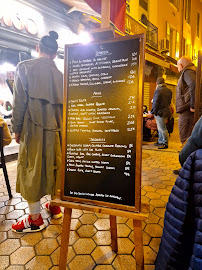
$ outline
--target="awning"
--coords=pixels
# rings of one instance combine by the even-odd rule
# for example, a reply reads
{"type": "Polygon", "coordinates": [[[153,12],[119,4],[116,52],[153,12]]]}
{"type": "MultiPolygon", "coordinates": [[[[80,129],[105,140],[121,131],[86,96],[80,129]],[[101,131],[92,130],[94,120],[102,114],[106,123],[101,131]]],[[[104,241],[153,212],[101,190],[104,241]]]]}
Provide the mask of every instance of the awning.
{"type": "Polygon", "coordinates": [[[149,61],[150,62],[154,63],[160,66],[170,69],[170,64],[169,62],[165,62],[165,60],[159,58],[146,52],[145,56],[145,60],[149,61]]]}
{"type": "MultiPolygon", "coordinates": [[[[95,16],[100,17],[101,11],[101,4],[102,0],[59,0],[62,2],[72,7],[67,13],[71,12],[75,10],[85,13],[95,16]]],[[[126,4],[126,0],[111,0],[110,3],[110,19],[113,24],[120,30],[124,33],[125,31],[125,24],[126,4]]]]}
{"type": "Polygon", "coordinates": [[[170,64],[170,70],[175,73],[179,74],[179,72],[177,66],[173,64],[170,64]]]}

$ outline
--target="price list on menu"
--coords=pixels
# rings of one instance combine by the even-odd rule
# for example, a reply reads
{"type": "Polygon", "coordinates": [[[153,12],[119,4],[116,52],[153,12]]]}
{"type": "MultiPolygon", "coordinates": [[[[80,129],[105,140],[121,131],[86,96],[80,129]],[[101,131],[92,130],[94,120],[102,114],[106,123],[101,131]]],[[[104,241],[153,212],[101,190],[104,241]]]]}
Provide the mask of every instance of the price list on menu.
{"type": "Polygon", "coordinates": [[[64,195],[67,196],[101,201],[118,204],[133,206],[135,205],[135,184],[136,144],[137,122],[137,109],[139,85],[139,61],[140,39],[134,39],[124,40],[113,42],[105,42],[97,44],[69,46],[67,52],[68,56],[67,99],[67,129],[66,152],[66,165],[64,195]]]}

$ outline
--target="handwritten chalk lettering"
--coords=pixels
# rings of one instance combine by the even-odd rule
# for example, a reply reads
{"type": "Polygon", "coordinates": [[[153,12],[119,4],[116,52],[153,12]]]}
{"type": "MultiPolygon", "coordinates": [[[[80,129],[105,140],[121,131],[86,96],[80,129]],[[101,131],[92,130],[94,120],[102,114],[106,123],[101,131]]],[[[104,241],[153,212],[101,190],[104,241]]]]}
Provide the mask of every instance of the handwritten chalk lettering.
{"type": "Polygon", "coordinates": [[[108,196],[111,198],[114,198],[118,200],[122,200],[122,197],[117,196],[113,195],[108,196]]]}
{"type": "Polygon", "coordinates": [[[96,193],[95,196],[98,197],[104,197],[104,194],[100,194],[96,193]]]}
{"type": "Polygon", "coordinates": [[[91,193],[79,192],[74,191],[74,195],[85,196],[85,195],[94,197],[94,193],[91,193]]]}
{"type": "Polygon", "coordinates": [[[105,120],[104,122],[103,120],[103,124],[105,122],[107,124],[115,124],[115,121],[113,120],[105,120]]]}
{"type": "Polygon", "coordinates": [[[128,58],[123,58],[125,59],[112,60],[112,63],[116,63],[127,62],[128,60],[128,58]]]}
{"type": "Polygon", "coordinates": [[[102,82],[96,82],[92,83],[89,83],[90,86],[98,85],[102,85],[102,82]]]}
{"type": "Polygon", "coordinates": [[[106,169],[109,170],[116,170],[115,167],[110,166],[106,166],[106,169]]]}
{"type": "Polygon", "coordinates": [[[115,158],[125,158],[125,155],[114,154],[110,154],[110,157],[115,158]]]}
{"type": "Polygon", "coordinates": [[[130,132],[135,130],[135,128],[133,127],[131,128],[127,128],[127,132],[128,130],[130,132]]]}
{"type": "Polygon", "coordinates": [[[113,84],[118,83],[125,83],[127,81],[124,79],[122,80],[113,80],[112,82],[113,84]]]}
{"type": "Polygon", "coordinates": [[[86,173],[92,173],[92,170],[90,170],[86,169],[85,172],[86,173]]]}
{"type": "Polygon", "coordinates": [[[84,173],[84,170],[83,169],[79,169],[78,167],[77,172],[82,173],[84,173]]]}
{"type": "Polygon", "coordinates": [[[115,116],[101,116],[101,119],[115,119],[117,117],[115,116]]]}
{"type": "Polygon", "coordinates": [[[96,174],[101,174],[101,171],[93,170],[93,173],[96,174]]]}
{"type": "Polygon", "coordinates": [[[108,166],[109,162],[107,161],[101,161],[101,164],[106,165],[107,164],[108,166]]]}
{"type": "MultiPolygon", "coordinates": [[[[89,74],[88,76],[89,78],[96,77],[100,77],[102,75],[98,73],[94,74],[96,73],[92,74],[89,74]]],[[[107,72],[107,74],[108,74],[108,73],[107,72]]]]}
{"type": "Polygon", "coordinates": [[[136,70],[132,70],[131,69],[130,74],[136,74],[136,70]]]}
{"type": "Polygon", "coordinates": [[[134,125],[135,123],[135,121],[127,121],[127,125],[134,125]]]}
{"type": "Polygon", "coordinates": [[[95,102],[96,106],[105,106],[105,102],[101,103],[97,102],[96,103],[95,102]]]}
{"type": "Polygon", "coordinates": [[[130,110],[134,110],[136,107],[137,106],[130,106],[130,110]]]}
{"type": "Polygon", "coordinates": [[[138,54],[138,52],[134,52],[133,51],[132,56],[137,56],[138,54]]]}
{"type": "MultiPolygon", "coordinates": [[[[113,70],[115,68],[121,68],[129,66],[128,65],[128,63],[126,64],[112,65],[113,70]]],[[[110,66],[110,68],[111,68],[111,67],[110,66]]]]}
{"type": "Polygon", "coordinates": [[[104,132],[108,133],[112,132],[113,133],[119,133],[119,129],[105,129],[104,132]]]}
{"type": "Polygon", "coordinates": [[[112,67],[108,65],[109,66],[102,65],[104,66],[98,66],[98,70],[107,69],[111,69],[113,66],[112,67]]]}

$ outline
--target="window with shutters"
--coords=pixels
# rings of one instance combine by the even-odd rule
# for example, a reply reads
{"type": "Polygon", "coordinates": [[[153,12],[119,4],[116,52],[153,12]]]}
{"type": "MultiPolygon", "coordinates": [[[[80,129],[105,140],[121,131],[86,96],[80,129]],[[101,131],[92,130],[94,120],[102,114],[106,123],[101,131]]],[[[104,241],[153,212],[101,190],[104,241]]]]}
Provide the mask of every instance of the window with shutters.
{"type": "Polygon", "coordinates": [[[185,18],[188,24],[192,23],[191,22],[191,0],[185,0],[186,5],[185,6],[185,18]]]}
{"type": "Polygon", "coordinates": [[[171,4],[172,3],[179,11],[180,5],[180,0],[169,0],[171,4]]]}
{"type": "Polygon", "coordinates": [[[168,0],[179,10],[180,1],[178,0],[168,0]]]}
{"type": "Polygon", "coordinates": [[[139,0],[139,5],[144,9],[147,11],[148,11],[148,0],[139,0]]]}
{"type": "Polygon", "coordinates": [[[200,29],[200,14],[201,13],[197,12],[197,37],[199,37],[200,29]]]}

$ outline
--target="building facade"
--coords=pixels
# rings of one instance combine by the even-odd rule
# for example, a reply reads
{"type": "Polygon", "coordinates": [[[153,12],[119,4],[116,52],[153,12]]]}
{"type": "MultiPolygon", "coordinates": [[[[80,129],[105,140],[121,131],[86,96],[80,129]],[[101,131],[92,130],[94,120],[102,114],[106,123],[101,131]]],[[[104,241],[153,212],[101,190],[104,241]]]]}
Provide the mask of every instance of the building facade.
{"type": "Polygon", "coordinates": [[[128,15],[138,23],[144,24],[146,27],[146,64],[144,102],[150,109],[152,105],[151,102],[155,88],[155,82],[158,76],[163,76],[165,79],[168,86],[173,92],[173,102],[175,105],[175,99],[176,87],[179,75],[176,66],[177,61],[182,55],[186,55],[192,58],[193,63],[197,66],[198,58],[198,51],[202,49],[202,0],[163,0],[165,1],[157,0],[128,0],[127,3],[126,17],[128,15]]]}

